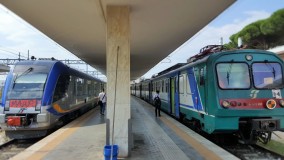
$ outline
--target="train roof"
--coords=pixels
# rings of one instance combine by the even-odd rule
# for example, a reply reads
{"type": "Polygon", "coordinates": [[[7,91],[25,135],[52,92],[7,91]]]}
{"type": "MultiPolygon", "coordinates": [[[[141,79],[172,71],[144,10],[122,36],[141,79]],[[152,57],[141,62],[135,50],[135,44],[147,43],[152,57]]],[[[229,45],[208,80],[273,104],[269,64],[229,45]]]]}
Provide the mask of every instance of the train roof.
{"type": "Polygon", "coordinates": [[[162,71],[157,74],[153,75],[152,78],[159,77],[157,76],[163,75],[171,71],[181,67],[187,64],[188,63],[178,63],[162,71]]]}
{"type": "Polygon", "coordinates": [[[20,61],[15,64],[15,66],[20,65],[43,65],[49,68],[53,67],[56,63],[60,63],[63,66],[67,68],[68,68],[70,74],[73,75],[81,77],[84,77],[88,79],[95,79],[95,80],[103,82],[103,81],[99,79],[85,73],[69,66],[58,60],[52,59],[41,59],[37,60],[28,60],[20,61]]]}
{"type": "Polygon", "coordinates": [[[262,53],[274,55],[280,59],[281,60],[282,60],[278,55],[272,52],[264,50],[252,49],[236,49],[234,50],[221,50],[217,52],[210,53],[206,53],[205,55],[192,56],[196,58],[195,59],[187,63],[183,63],[182,65],[175,65],[162,71],[163,72],[159,72],[156,76],[152,77],[152,79],[159,79],[159,77],[172,74],[173,73],[184,69],[185,68],[192,66],[194,66],[200,63],[203,63],[207,61],[212,61],[222,55],[226,54],[230,54],[249,53],[262,53]]]}

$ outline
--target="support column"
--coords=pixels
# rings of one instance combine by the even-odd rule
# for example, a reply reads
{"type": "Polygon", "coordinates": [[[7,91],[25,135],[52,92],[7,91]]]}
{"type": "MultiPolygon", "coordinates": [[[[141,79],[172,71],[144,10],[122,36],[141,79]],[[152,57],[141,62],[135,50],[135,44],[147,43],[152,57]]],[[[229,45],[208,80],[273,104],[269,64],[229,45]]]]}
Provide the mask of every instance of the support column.
{"type": "Polygon", "coordinates": [[[115,144],[119,145],[119,157],[126,157],[129,155],[130,147],[130,138],[132,133],[130,125],[130,70],[130,35],[129,12],[129,6],[107,6],[107,13],[106,17],[107,27],[107,62],[107,117],[108,121],[107,128],[107,143],[111,144],[115,144]]]}

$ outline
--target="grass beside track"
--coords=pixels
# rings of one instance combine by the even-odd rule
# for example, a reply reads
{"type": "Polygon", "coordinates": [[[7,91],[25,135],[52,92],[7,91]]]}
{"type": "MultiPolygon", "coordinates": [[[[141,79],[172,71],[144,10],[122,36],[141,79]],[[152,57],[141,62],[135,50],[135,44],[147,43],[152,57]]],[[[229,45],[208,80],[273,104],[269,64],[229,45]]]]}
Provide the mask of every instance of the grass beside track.
{"type": "Polygon", "coordinates": [[[263,144],[258,142],[257,145],[258,145],[266,149],[274,152],[283,156],[284,156],[284,140],[278,141],[273,140],[269,141],[267,144],[263,144]]]}

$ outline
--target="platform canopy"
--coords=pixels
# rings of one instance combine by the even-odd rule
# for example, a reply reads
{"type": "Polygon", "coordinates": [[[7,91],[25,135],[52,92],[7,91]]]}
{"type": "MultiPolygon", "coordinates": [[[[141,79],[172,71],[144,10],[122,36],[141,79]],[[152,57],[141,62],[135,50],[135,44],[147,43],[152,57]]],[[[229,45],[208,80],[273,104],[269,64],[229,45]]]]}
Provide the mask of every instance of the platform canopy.
{"type": "Polygon", "coordinates": [[[106,72],[106,5],[127,5],[131,8],[130,19],[131,35],[130,39],[131,67],[131,80],[137,79],[153,67],[160,61],[171,53],[205,26],[217,16],[232,4],[236,0],[153,0],[149,1],[141,0],[0,0],[2,4],[36,28],[72,53],[87,63],[105,74],[106,72]]]}

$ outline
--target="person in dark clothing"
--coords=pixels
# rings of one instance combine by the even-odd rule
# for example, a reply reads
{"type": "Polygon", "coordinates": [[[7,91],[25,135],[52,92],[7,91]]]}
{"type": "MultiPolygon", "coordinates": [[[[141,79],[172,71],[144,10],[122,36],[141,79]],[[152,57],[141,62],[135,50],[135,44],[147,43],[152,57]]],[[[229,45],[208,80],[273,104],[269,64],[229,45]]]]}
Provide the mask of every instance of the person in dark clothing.
{"type": "Polygon", "coordinates": [[[157,118],[157,114],[160,118],[161,114],[160,116],[161,105],[161,102],[159,94],[159,90],[157,90],[156,93],[153,98],[155,107],[155,114],[157,118]]]}

